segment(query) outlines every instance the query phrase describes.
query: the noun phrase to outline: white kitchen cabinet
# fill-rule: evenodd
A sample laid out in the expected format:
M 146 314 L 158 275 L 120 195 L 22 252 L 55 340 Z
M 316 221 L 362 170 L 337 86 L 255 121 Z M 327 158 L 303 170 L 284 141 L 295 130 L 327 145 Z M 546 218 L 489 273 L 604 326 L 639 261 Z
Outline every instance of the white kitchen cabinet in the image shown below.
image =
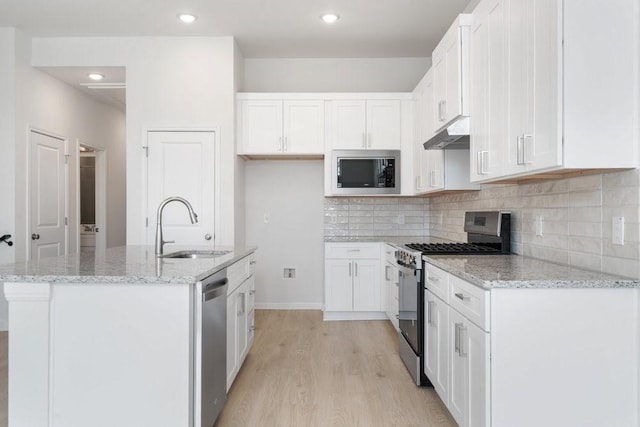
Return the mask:
M 381 254 L 380 243 L 325 243 L 325 301 L 324 320 L 351 319 L 386 319 L 383 303 L 381 280 Z
M 429 290 L 425 290 L 425 323 L 424 334 L 425 352 L 424 365 L 425 373 L 432 383 L 436 392 L 444 403 L 448 405 L 449 360 L 448 305 Z
M 445 127 L 460 116 L 468 116 L 469 104 L 468 106 L 469 53 L 468 42 L 471 14 L 460 14 L 443 37 L 432 53 L 434 87 L 433 110 L 435 127 L 437 131 Z
M 473 12 L 473 24 L 471 30 L 471 59 L 470 104 L 471 124 L 470 147 L 470 180 L 474 182 L 483 181 L 502 175 L 502 145 L 506 140 L 507 124 L 507 58 L 507 0 L 486 0 L 478 5 Z
M 330 101 L 331 120 L 330 145 L 332 149 L 401 149 L 401 101 L 397 99 L 372 99 L 346 100 L 339 99 Z
M 489 375 L 489 333 L 482 330 L 454 309 L 449 307 L 449 328 L 450 339 L 449 350 L 450 378 L 448 398 L 448 408 L 457 423 L 461 426 L 490 426 L 489 393 L 488 379 Z
M 633 0 L 619 0 L 614 7 L 605 2 L 562 1 L 483 0 L 474 11 L 471 47 L 472 90 L 471 95 L 471 150 L 472 180 L 480 182 L 524 180 L 535 176 L 552 178 L 589 171 L 631 168 L 638 166 L 636 151 L 638 128 L 637 114 L 638 94 L 631 88 L 638 87 L 639 76 L 636 65 L 639 57 L 637 3 Z M 608 31 L 601 31 L 602 22 L 612 22 Z M 589 55 L 598 51 L 598 61 L 592 61 Z
M 433 134 L 434 128 L 432 107 L 433 101 L 433 68 L 430 68 L 416 87 L 413 93 L 414 99 L 414 162 L 414 190 L 415 194 L 421 194 L 428 190 L 428 173 L 427 169 L 429 152 L 425 150 L 423 145 Z
M 324 154 L 324 101 L 320 99 L 315 100 L 295 99 L 278 99 L 274 100 L 260 99 L 239 99 L 240 109 L 238 130 L 239 134 L 239 141 L 238 154 L 249 156 L 258 155 L 292 156 L 301 155 L 315 155 L 319 156 Z
M 242 365 L 253 342 L 254 324 L 254 308 L 255 278 L 253 274 L 253 266 L 255 262 L 255 255 L 251 254 L 230 266 L 227 270 L 228 285 L 227 302 L 227 390 L 230 388 Z
M 395 264 L 395 254 L 396 248 L 389 244 L 384 244 L 383 269 L 383 275 L 384 289 L 383 293 L 384 297 L 384 309 L 388 318 L 396 330 L 399 331 L 398 315 L 399 313 L 399 303 L 398 299 L 399 289 L 399 271 Z

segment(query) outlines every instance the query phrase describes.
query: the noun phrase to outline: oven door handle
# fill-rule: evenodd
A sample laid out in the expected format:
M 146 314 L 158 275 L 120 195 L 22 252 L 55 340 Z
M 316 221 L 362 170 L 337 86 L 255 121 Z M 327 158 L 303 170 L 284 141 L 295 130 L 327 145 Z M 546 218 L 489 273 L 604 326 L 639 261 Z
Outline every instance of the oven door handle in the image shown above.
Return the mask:
M 403 273 L 403 274 L 408 276 L 411 275 L 415 275 L 417 271 L 416 269 L 412 269 L 402 265 L 396 264 L 396 266 L 401 274 Z

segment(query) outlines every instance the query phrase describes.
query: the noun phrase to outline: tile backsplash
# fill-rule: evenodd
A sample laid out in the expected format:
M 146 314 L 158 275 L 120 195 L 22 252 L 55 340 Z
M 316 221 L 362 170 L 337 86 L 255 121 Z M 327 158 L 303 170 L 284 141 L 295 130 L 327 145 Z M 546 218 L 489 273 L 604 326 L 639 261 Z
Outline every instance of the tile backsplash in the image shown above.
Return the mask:
M 464 211 L 505 209 L 512 213 L 512 251 L 519 254 L 596 271 L 631 277 L 640 278 L 640 170 L 629 170 L 622 172 L 582 176 L 520 184 L 484 184 L 480 191 L 461 192 L 426 198 L 324 198 L 325 236 L 413 236 L 417 238 L 429 235 L 457 241 L 467 241 L 463 229 Z M 612 221 L 614 217 L 624 217 L 624 245 L 612 244 Z M 536 233 L 536 220 L 542 216 L 542 233 Z
M 429 208 L 430 200 L 426 198 L 368 197 L 341 197 L 337 198 L 324 198 L 324 232 L 326 237 L 337 237 L 408 236 L 424 237 L 429 235 Z
M 636 278 L 640 276 L 640 230 L 639 226 L 640 196 L 640 175 L 638 169 L 614 173 L 583 176 L 524 184 L 495 184 L 483 185 L 480 191 L 437 196 L 430 199 L 430 235 L 455 240 L 465 240 L 466 236 L 463 230 L 463 214 L 469 210 L 498 209 L 509 210 L 512 214 L 512 251 L 519 254 L 587 269 Z M 612 241 L 612 217 L 624 217 L 624 245 L 614 245 Z M 543 219 L 541 236 L 536 233 L 536 221 L 540 215 Z

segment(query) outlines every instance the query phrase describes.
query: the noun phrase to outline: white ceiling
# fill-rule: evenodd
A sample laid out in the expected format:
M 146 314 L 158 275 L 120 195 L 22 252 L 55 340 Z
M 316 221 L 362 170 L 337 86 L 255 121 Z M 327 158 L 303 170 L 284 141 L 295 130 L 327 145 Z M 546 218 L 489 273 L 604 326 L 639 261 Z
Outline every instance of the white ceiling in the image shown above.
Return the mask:
M 1 0 L 0 5 L 0 26 L 15 27 L 33 36 L 234 36 L 245 57 L 253 58 L 266 57 L 309 58 L 332 57 L 427 57 L 457 14 L 466 9 L 471 0 L 186 0 L 182 1 L 128 0 Z M 181 12 L 190 12 L 198 16 L 198 20 L 188 27 L 177 21 L 176 15 Z M 326 25 L 319 18 L 325 12 L 336 12 L 341 18 L 336 24 Z

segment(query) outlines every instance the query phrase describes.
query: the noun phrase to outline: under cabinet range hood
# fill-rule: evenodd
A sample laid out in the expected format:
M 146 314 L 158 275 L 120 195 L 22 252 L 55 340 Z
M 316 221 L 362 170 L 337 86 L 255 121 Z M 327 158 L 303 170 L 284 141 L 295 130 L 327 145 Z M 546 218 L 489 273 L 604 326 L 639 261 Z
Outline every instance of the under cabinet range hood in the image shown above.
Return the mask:
M 423 145 L 425 150 L 434 149 L 469 149 L 470 133 L 470 124 L 469 117 L 465 116 L 460 118 L 446 127 L 424 143 Z

